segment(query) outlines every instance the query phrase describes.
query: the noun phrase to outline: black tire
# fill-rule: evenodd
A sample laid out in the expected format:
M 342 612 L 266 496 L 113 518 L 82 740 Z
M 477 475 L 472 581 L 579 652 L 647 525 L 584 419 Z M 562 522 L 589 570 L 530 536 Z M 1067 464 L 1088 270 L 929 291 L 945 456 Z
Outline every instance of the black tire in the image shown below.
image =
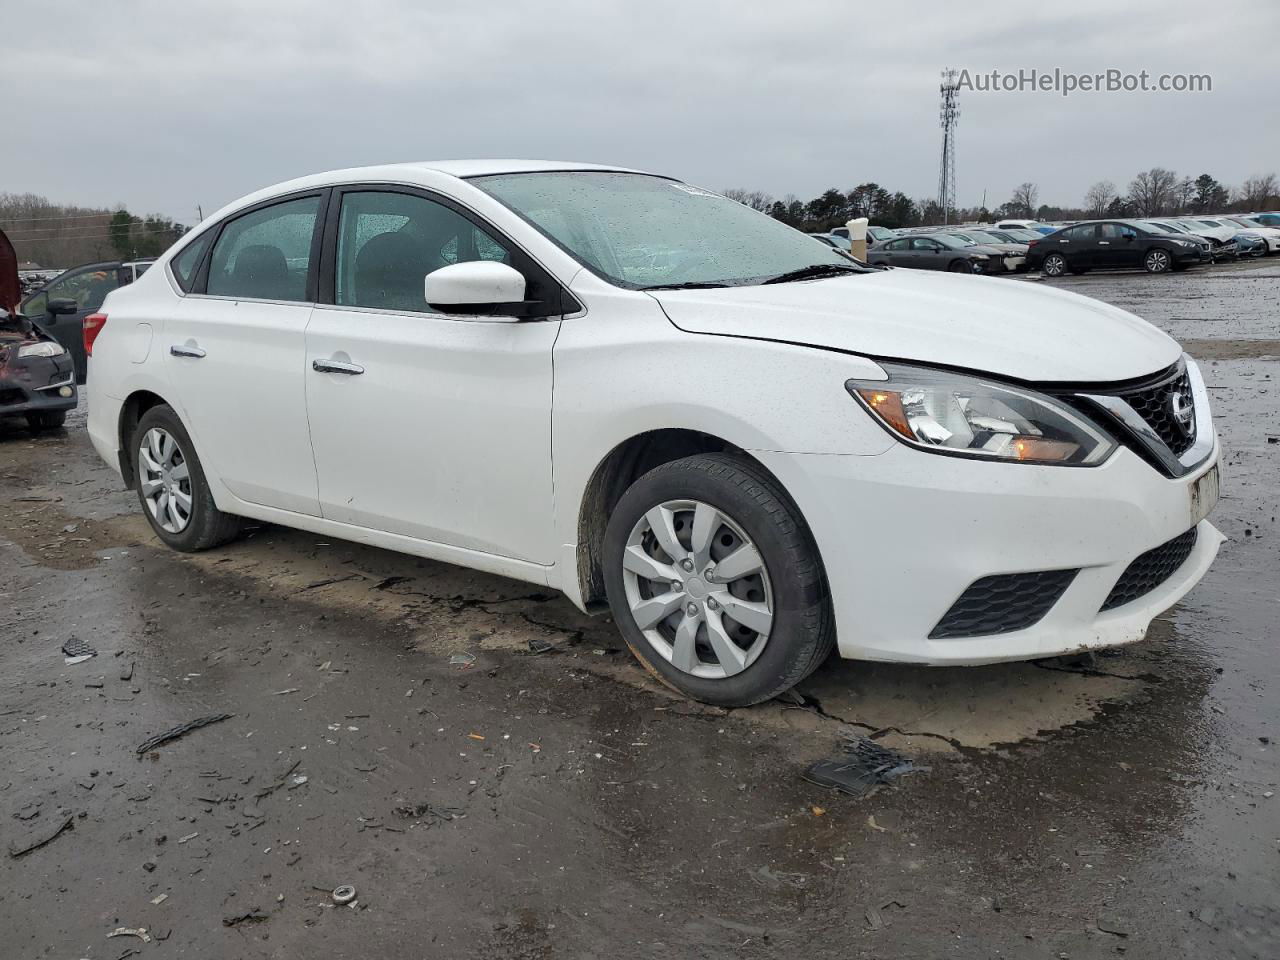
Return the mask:
M 1060 277 L 1067 271 L 1068 265 L 1065 257 L 1059 253 L 1049 253 L 1044 259 L 1042 263 L 1041 271 L 1044 276 L 1055 277 Z
M 1144 256 L 1143 264 L 1146 271 L 1150 273 L 1163 273 L 1170 272 L 1173 268 L 1173 258 L 1169 252 L 1161 248 L 1151 248 Z
M 215 504 L 200 461 L 190 437 L 181 421 L 170 406 L 162 404 L 148 409 L 139 420 L 131 438 L 128 452 L 134 469 L 135 487 L 143 513 L 157 536 L 170 547 L 181 552 L 196 552 L 218 546 L 235 538 L 241 531 L 243 522 L 241 518 L 220 511 Z M 148 431 L 155 427 L 162 428 L 176 441 L 188 469 L 192 506 L 188 524 L 178 533 L 164 530 L 155 519 L 142 492 L 142 471 L 139 464 L 139 448 Z
M 958 259 L 951 262 L 948 266 L 948 272 L 965 273 L 970 273 L 974 272 L 971 262 L 966 259 Z
M 40 411 L 27 414 L 26 418 L 29 428 L 34 431 L 50 430 L 62 427 L 66 421 L 67 411 Z
M 605 583 L 613 617 L 633 654 L 661 682 L 690 698 L 725 707 L 741 707 L 772 699 L 800 682 L 821 664 L 835 645 L 834 615 L 822 563 L 808 526 L 782 488 L 762 467 L 744 456 L 705 453 L 662 464 L 638 479 L 623 495 L 609 519 L 604 542 Z M 681 671 L 655 650 L 638 626 L 627 603 L 622 560 L 631 530 L 652 507 L 671 500 L 697 500 L 711 505 L 737 523 L 756 546 L 768 571 L 773 593 L 774 619 L 766 642 L 755 661 L 735 675 L 714 680 Z

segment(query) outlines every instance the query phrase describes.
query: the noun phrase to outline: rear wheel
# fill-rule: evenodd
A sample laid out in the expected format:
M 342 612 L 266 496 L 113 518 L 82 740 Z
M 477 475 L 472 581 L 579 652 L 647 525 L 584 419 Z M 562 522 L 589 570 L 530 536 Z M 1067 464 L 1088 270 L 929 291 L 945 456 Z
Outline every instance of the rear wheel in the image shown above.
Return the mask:
M 1051 253 L 1045 257 L 1042 266 L 1042 272 L 1045 276 L 1054 277 L 1060 277 L 1067 271 L 1067 262 L 1064 256 L 1058 253 Z
M 173 410 L 167 404 L 150 408 L 140 419 L 131 442 L 138 496 L 144 513 L 157 536 L 172 548 L 185 552 L 204 550 L 232 540 L 241 530 L 241 518 L 222 512 L 216 507 L 201 464 L 187 431 Z
M 1144 268 L 1151 273 L 1165 273 L 1172 269 L 1173 264 L 1171 255 L 1165 250 L 1158 248 L 1153 248 L 1146 253 L 1144 260 Z
M 632 652 L 658 679 L 691 698 L 723 706 L 744 706 L 770 699 L 795 685 L 819 665 L 835 644 L 833 615 L 820 560 L 806 524 L 773 478 L 746 457 L 716 454 L 694 456 L 664 464 L 644 475 L 622 496 L 610 519 L 605 536 L 605 580 L 613 617 Z
M 63 411 L 40 411 L 27 414 L 27 422 L 30 429 L 36 431 L 55 429 L 63 426 L 65 422 L 67 413 Z

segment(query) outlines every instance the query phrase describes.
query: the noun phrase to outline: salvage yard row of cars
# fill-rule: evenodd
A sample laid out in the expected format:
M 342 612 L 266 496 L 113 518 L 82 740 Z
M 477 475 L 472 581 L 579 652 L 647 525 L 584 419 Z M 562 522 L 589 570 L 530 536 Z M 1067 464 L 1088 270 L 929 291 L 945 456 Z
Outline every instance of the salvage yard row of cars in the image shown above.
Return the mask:
M 1280 222 L 1278 215 L 1265 214 L 1186 218 L 1100 220 L 1058 225 L 1039 224 L 1033 221 L 1003 221 L 992 226 L 973 225 L 942 227 L 938 226 L 896 231 L 876 226 L 868 227 L 868 262 L 875 265 L 997 275 L 1039 270 L 1051 277 L 1097 269 L 1141 269 L 1158 274 L 1195 264 L 1280 253 Z M 811 236 L 846 253 L 850 250 L 847 227 Z
M 1200 369 L 1174 340 L 1130 313 L 1062 290 L 867 266 L 739 203 L 668 177 L 588 164 L 504 160 L 404 164 L 318 174 L 266 189 L 222 208 L 84 319 L 90 442 L 132 491 L 159 541 L 181 551 L 213 549 L 263 520 L 559 588 L 585 613 L 610 612 L 629 648 L 660 679 L 690 697 L 727 706 L 761 702 L 797 684 L 828 656 L 928 664 L 973 664 L 1032 658 L 1132 642 L 1203 577 L 1223 540 L 1207 518 L 1217 499 L 1219 446 Z M 979 248 L 1016 272 L 1020 234 L 966 230 L 938 247 L 967 257 Z

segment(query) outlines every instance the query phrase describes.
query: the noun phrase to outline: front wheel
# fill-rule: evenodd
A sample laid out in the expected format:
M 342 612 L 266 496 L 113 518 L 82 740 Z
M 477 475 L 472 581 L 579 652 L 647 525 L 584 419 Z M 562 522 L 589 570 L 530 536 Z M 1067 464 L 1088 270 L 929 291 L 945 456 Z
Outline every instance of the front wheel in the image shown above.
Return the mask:
M 1164 273 L 1170 271 L 1173 265 L 1171 255 L 1163 249 L 1156 248 L 1148 251 L 1144 259 L 1144 267 L 1148 273 Z
M 145 515 L 153 530 L 168 546 L 183 552 L 194 552 L 219 545 L 233 539 L 241 529 L 241 518 L 221 512 L 215 504 L 201 464 L 189 435 L 174 411 L 168 405 L 158 405 L 146 411 L 137 424 L 131 443 L 138 496 Z
M 605 581 L 613 617 L 632 652 L 660 681 L 694 699 L 726 707 L 746 706 L 776 697 L 811 673 L 831 651 L 835 638 L 833 615 L 822 566 L 809 529 L 788 497 L 766 471 L 745 457 L 709 453 L 662 464 L 636 481 L 621 498 L 609 521 L 605 538 Z
M 1067 271 L 1067 262 L 1063 255 L 1056 253 L 1051 253 L 1045 257 L 1042 266 L 1042 272 L 1045 276 L 1054 277 L 1060 277 Z

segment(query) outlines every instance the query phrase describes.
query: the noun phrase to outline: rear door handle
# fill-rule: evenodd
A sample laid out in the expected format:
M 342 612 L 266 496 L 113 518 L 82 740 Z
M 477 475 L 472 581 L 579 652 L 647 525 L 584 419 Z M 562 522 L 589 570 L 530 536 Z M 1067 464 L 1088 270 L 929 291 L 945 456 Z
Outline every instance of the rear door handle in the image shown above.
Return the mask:
M 206 357 L 206 351 L 196 346 L 178 345 L 172 345 L 169 352 L 172 356 L 198 359 Z
M 359 375 L 364 373 L 364 368 L 359 365 L 344 361 L 317 359 L 312 362 L 312 367 L 316 372 L 333 373 L 348 375 Z

